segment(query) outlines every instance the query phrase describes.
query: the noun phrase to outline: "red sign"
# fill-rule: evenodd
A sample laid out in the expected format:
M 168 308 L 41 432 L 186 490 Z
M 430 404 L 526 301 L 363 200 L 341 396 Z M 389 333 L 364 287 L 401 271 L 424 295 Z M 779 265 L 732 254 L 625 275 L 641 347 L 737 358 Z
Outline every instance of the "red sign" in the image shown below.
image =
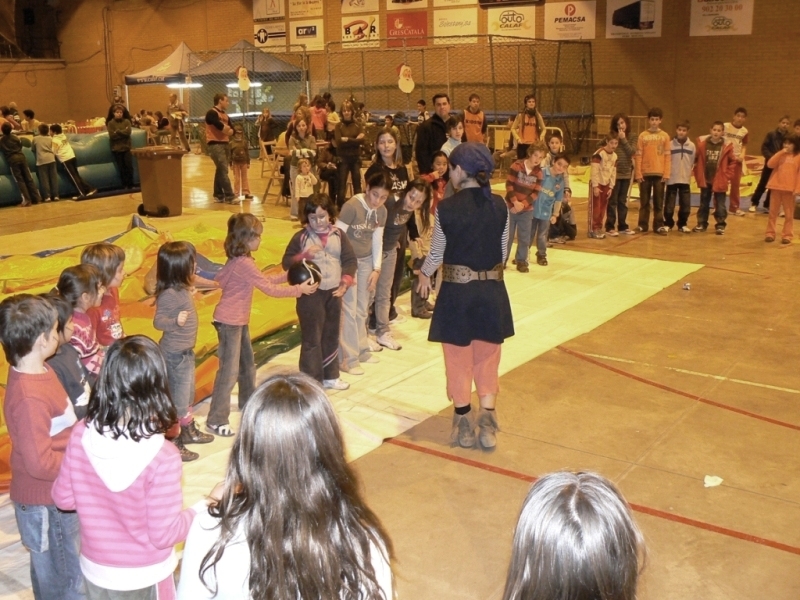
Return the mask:
M 387 12 L 387 29 L 388 47 L 403 47 L 405 39 L 405 46 L 409 47 L 414 46 L 428 46 L 428 11 L 416 11 L 414 12 Z

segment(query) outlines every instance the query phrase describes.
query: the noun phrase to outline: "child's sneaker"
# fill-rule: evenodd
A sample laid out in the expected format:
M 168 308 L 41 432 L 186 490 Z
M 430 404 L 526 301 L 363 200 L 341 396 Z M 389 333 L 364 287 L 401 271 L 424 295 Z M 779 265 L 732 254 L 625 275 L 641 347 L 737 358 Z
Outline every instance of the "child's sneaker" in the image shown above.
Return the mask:
M 698 226 L 694 227 L 693 232 L 699 232 L 697 233 L 705 232 L 707 228 L 707 227 L 700 225 L 696 225 Z
M 637 232 L 628 228 L 619 232 L 622 234 L 627 235 L 635 235 Z
M 361 366 L 355 366 L 348 369 L 340 366 L 340 371 L 347 373 L 351 375 L 364 375 L 365 371 Z
M 327 379 L 323 380 L 323 388 L 327 389 L 338 390 L 346 390 L 350 388 L 350 384 L 344 381 L 340 378 L 335 379 Z
M 619 235 L 618 231 L 617 231 L 613 229 L 611 230 L 606 231 L 606 235 L 610 237 L 618 237 Z
M 383 350 L 383 347 L 376 341 L 371 338 L 368 338 L 369 351 L 374 352 L 379 352 Z
M 590 238 L 597 239 L 604 239 L 606 234 L 601 231 L 592 231 L 588 234 Z
M 691 233 L 692 230 L 687 226 L 683 225 L 685 226 L 680 227 L 679 230 L 680 232 L 685 233 Z
M 637 226 L 635 230 L 635 233 L 640 234 L 647 233 L 647 230 L 640 226 Z
M 541 257 L 537 256 L 537 264 L 541 266 L 547 266 L 548 264 L 546 257 Z
M 395 341 L 390 331 L 378 337 L 376 341 L 382 346 L 391 350 L 398 350 L 403 349 L 401 345 Z
M 746 214 L 743 210 L 739 209 L 737 209 L 733 214 L 736 216 L 744 217 Z
M 661 226 L 655 231 L 659 235 L 665 236 L 669 234 L 669 230 L 670 229 L 665 226 Z
M 755 205 L 751 205 L 748 210 L 748 212 L 753 213 L 755 213 L 757 209 L 757 206 Z
M 724 235 L 725 231 L 724 228 L 716 228 L 715 233 L 716 231 L 716 235 Z

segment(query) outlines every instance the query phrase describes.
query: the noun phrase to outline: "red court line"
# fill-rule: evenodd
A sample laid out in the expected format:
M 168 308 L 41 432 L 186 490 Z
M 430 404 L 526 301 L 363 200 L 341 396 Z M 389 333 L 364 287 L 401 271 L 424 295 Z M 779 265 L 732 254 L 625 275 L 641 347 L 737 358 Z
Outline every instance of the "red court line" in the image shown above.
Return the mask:
M 727 268 L 710 265 L 705 265 L 705 268 L 724 271 L 729 272 L 743 274 L 759 276 L 765 277 L 757 273 L 750 272 Z
M 783 421 L 748 411 L 737 407 L 714 401 L 695 394 L 689 393 L 634 374 L 602 362 L 577 351 L 558 345 L 557 349 L 594 365 L 631 379 L 684 397 L 702 403 L 775 425 L 791 429 L 796 431 L 800 431 L 800 426 L 795 424 Z
M 800 548 L 772 540 L 697 520 L 638 504 L 629 504 L 632 510 L 655 517 L 744 541 L 753 543 L 800 556 Z M 485 471 L 530 483 L 536 482 L 538 477 L 521 473 L 511 470 L 426 447 L 395 438 L 385 439 L 386 443 Z

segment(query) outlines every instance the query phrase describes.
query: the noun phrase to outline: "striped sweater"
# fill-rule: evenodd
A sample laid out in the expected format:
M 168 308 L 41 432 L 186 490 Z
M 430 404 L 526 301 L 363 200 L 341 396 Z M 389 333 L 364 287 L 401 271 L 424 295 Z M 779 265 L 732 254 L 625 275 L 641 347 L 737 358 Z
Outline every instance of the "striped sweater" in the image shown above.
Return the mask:
M 301 293 L 299 286 L 284 286 L 278 285 L 287 281 L 287 276 L 285 272 L 272 276 L 266 275 L 259 270 L 253 258 L 249 256 L 242 256 L 229 259 L 215 277 L 222 290 L 222 296 L 214 311 L 213 316 L 213 321 L 234 326 L 241 326 L 249 324 L 254 288 L 258 289 L 269 296 L 278 297 L 299 297 Z
M 185 539 L 197 510 L 205 504 L 183 510 L 181 484 L 182 465 L 178 449 L 160 434 L 136 442 L 124 437 L 113 440 L 81 421 L 73 429 L 59 474 L 52 488 L 53 501 L 61 510 L 77 510 L 80 523 L 81 553 L 81 569 L 88 580 L 102 588 L 116 590 L 132 590 L 152 586 L 172 576 L 178 561 L 173 546 Z

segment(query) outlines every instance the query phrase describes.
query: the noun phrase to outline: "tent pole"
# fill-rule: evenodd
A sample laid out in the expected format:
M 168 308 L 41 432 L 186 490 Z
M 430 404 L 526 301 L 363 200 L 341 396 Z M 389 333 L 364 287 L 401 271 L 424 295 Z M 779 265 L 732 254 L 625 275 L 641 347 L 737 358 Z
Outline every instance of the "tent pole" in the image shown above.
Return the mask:
M 129 92 L 129 89 L 127 83 L 125 86 L 125 98 L 126 106 L 130 112 Z

